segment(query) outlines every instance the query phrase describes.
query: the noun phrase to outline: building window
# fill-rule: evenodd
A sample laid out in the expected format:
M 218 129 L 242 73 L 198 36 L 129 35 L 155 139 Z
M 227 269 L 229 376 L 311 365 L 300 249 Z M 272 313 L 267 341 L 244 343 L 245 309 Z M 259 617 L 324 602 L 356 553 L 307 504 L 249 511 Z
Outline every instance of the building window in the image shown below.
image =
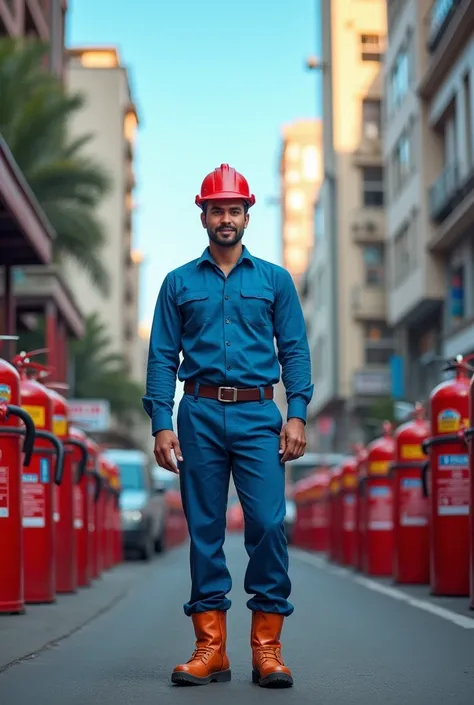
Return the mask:
M 407 46 L 405 44 L 401 49 L 396 56 L 393 67 L 390 73 L 389 86 L 389 112 L 394 112 L 401 105 L 403 100 L 409 89 L 410 83 L 410 59 Z
M 286 200 L 286 205 L 287 209 L 292 210 L 297 210 L 299 211 L 303 209 L 305 205 L 305 197 L 304 192 L 300 189 L 291 189 L 287 191 Z
M 362 114 L 363 134 L 366 139 L 380 139 L 381 135 L 381 100 L 364 99 L 362 103 Z
M 413 160 L 412 149 L 412 125 L 403 131 L 395 146 L 392 159 L 393 169 L 393 191 L 395 195 L 402 189 L 409 177 L 412 171 Z
M 381 36 L 377 34 L 362 34 L 360 38 L 361 58 L 363 62 L 381 62 L 383 58 L 383 44 Z
M 368 245 L 363 248 L 363 256 L 365 271 L 365 281 L 368 286 L 378 286 L 383 285 L 385 278 L 384 251 L 383 245 Z
M 314 145 L 308 145 L 304 147 L 302 155 L 302 171 L 304 179 L 314 182 L 319 181 L 321 169 L 320 162 L 320 154 L 318 148 Z
M 389 364 L 390 359 L 394 352 L 394 345 L 393 334 L 390 328 L 382 321 L 373 321 L 365 325 L 364 338 L 364 343 L 365 365 L 375 365 L 384 366 Z
M 363 185 L 363 205 L 366 207 L 382 207 L 384 204 L 383 167 L 365 167 L 362 169 Z

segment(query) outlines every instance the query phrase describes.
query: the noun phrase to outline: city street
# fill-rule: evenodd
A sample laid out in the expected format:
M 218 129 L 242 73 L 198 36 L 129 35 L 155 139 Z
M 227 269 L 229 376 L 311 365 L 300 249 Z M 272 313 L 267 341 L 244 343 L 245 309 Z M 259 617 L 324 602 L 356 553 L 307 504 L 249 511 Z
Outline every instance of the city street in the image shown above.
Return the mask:
M 436 600 L 429 597 L 427 588 L 399 590 L 386 581 L 373 581 L 329 565 L 320 557 L 292 550 L 293 601 L 296 607 L 294 615 L 285 623 L 283 655 L 295 674 L 295 688 L 281 691 L 266 691 L 250 683 L 249 620 L 242 584 L 246 562 L 241 537 L 230 535 L 226 544 L 228 562 L 234 576 L 233 607 L 229 616 L 229 653 L 233 675 L 230 683 L 183 689 L 169 683 L 172 666 L 189 658 L 193 647 L 191 624 L 181 611 L 188 594 L 188 570 L 187 545 L 156 559 L 151 566 L 129 564 L 118 569 L 140 574 L 125 595 L 69 636 L 40 651 L 35 657 L 19 660 L 0 671 L 0 702 L 24 705 L 87 705 L 96 702 L 102 705 L 146 705 L 190 702 L 196 705 L 225 702 L 237 705 L 271 702 L 305 705 L 431 705 L 442 702 L 454 705 L 472 705 L 474 689 L 474 613 L 470 612 L 464 599 Z

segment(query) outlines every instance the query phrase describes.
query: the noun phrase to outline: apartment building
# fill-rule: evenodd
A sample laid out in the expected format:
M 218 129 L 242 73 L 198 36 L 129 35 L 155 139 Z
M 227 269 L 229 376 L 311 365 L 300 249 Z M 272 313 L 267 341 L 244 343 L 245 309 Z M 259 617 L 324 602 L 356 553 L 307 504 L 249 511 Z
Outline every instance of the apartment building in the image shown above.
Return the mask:
M 469 0 L 398 0 L 388 3 L 388 45 L 384 75 L 386 91 L 384 162 L 386 175 L 387 219 L 388 317 L 396 332 L 397 349 L 404 361 L 403 377 L 405 397 L 410 400 L 427 398 L 431 390 L 441 379 L 442 358 L 474 351 L 474 205 L 474 3 Z
M 107 170 L 113 181 L 112 193 L 99 205 L 98 214 L 106 229 L 107 242 L 103 252 L 103 261 L 106 265 L 110 279 L 110 293 L 106 296 L 90 284 L 86 274 L 71 262 L 67 266 L 69 283 L 86 315 L 97 311 L 107 326 L 113 349 L 126 357 L 131 375 L 141 382 L 144 378 L 139 333 L 139 284 L 142 255 L 133 249 L 133 221 L 135 176 L 134 171 L 134 152 L 138 120 L 126 68 L 121 63 L 117 50 L 111 46 L 83 49 L 79 48 L 68 51 L 67 84 L 70 92 L 80 92 L 85 98 L 85 106 L 71 120 L 71 133 L 78 136 L 93 132 L 93 138 L 85 149 Z
M 32 36 L 49 42 L 50 49 L 48 69 L 53 73 L 61 77 L 63 76 L 64 60 L 65 19 L 68 7 L 68 0 L 0 0 L 0 36 L 27 37 Z
M 282 239 L 282 264 L 290 273 L 298 288 L 311 260 L 314 241 L 314 207 L 322 180 L 322 120 L 308 119 L 296 121 L 283 126 L 280 165 L 280 184 Z
M 391 380 L 389 363 L 393 350 L 393 338 L 386 321 L 384 178 L 382 161 L 381 108 L 383 85 L 383 60 L 386 36 L 386 6 L 384 0 L 321 0 L 322 40 L 322 58 L 311 67 L 322 71 L 323 97 L 323 138 L 324 176 L 315 210 L 313 256 L 302 286 L 302 298 L 312 355 L 314 394 L 309 410 L 307 432 L 310 450 L 346 452 L 353 441 L 366 440 L 370 432 L 371 406 L 391 393 Z

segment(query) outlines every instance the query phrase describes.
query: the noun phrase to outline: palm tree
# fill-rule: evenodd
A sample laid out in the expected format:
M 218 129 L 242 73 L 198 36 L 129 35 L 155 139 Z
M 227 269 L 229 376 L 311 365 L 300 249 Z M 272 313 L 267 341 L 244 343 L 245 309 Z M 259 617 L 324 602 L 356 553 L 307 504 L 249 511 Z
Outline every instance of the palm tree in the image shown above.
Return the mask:
M 69 256 L 88 273 L 92 281 L 105 295 L 108 291 L 109 283 L 107 272 L 101 261 L 101 250 L 106 240 L 106 231 L 96 215 L 96 207 L 108 192 L 111 184 L 109 177 L 98 163 L 83 154 L 83 148 L 93 135 L 85 135 L 72 141 L 68 133 L 68 124 L 71 116 L 83 106 L 81 95 L 68 95 L 59 80 L 40 67 L 48 46 L 37 40 L 0 39 L 0 131 L 57 235 L 54 245 L 54 259 L 59 263 Z
M 85 333 L 82 339 L 73 342 L 71 349 L 73 364 L 73 376 L 74 380 L 73 393 L 75 398 L 100 398 L 109 400 L 112 413 L 121 421 L 126 422 L 132 421 L 134 413 L 143 413 L 142 400 L 143 391 L 142 386 L 130 378 L 124 357 L 111 351 L 111 344 L 106 325 L 100 321 L 98 314 L 92 314 L 86 319 L 85 328 Z

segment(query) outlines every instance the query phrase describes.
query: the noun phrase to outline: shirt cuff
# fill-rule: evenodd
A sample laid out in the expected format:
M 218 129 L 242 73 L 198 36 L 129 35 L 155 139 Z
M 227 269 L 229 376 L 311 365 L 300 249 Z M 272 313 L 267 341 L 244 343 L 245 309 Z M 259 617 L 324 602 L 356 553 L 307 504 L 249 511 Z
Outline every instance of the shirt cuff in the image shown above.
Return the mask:
M 288 404 L 287 416 L 287 420 L 294 418 L 298 418 L 302 420 L 306 425 L 307 411 L 307 406 L 306 402 L 301 399 L 291 399 Z
M 157 433 L 163 430 L 167 430 L 174 431 L 172 419 L 172 415 L 161 411 L 153 415 L 152 420 L 152 434 L 153 436 Z

